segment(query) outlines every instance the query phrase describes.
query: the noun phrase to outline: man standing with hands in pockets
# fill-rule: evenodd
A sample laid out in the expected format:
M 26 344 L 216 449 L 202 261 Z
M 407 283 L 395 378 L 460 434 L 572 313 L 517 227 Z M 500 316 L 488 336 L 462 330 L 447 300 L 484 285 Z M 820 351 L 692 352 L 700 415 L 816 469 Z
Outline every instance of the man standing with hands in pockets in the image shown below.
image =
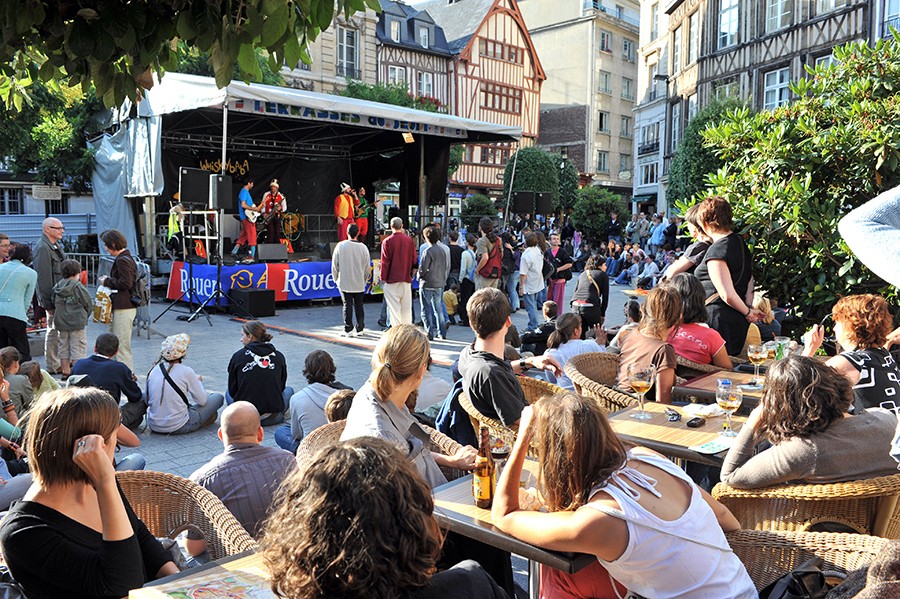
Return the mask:
M 45 339 L 45 356 L 46 368 L 49 373 L 54 374 L 60 371 L 58 332 L 55 326 L 54 317 L 55 305 L 53 299 L 53 288 L 62 278 L 62 262 L 67 258 L 60 243 L 66 229 L 58 218 L 48 217 L 42 223 L 43 233 L 40 240 L 35 247 L 33 261 L 33 267 L 37 274 L 37 291 L 38 303 L 47 313 L 47 327 Z

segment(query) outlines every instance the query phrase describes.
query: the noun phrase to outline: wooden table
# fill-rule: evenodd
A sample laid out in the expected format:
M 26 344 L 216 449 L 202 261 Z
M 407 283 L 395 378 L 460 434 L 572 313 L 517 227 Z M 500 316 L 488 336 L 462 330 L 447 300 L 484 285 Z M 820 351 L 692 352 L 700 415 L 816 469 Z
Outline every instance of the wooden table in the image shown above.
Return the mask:
M 666 456 L 714 466 L 721 466 L 725 452 L 709 455 L 699 453 L 689 449 L 717 439 L 725 420 L 724 416 L 708 418 L 706 424 L 698 428 L 690 428 L 686 426 L 687 416 L 682 413 L 682 420 L 670 423 L 664 413 L 666 406 L 655 402 L 645 402 L 645 411 L 651 414 L 652 418 L 648 420 L 639 420 L 631 418 L 631 414 L 639 410 L 636 406 L 615 412 L 609 418 L 610 424 L 618 436 L 624 441 L 651 449 Z M 738 432 L 746 419 L 740 416 L 732 416 L 734 430 Z M 681 412 L 679 407 L 673 408 Z
M 242 596 L 242 592 L 255 598 L 273 598 L 277 597 L 271 591 L 268 580 L 269 576 L 261 555 L 253 552 L 247 552 L 229 557 L 148 583 L 144 588 L 131 590 L 127 599 L 172 599 L 172 595 L 191 597 L 195 595 L 202 588 L 204 597 L 221 597 Z
M 715 403 L 716 399 L 717 379 L 722 378 L 730 379 L 734 385 L 747 385 L 754 379 L 753 373 L 735 372 L 718 372 L 704 375 L 691 379 L 680 385 L 676 385 L 673 389 L 673 396 L 683 401 L 689 401 L 690 396 L 698 399 L 700 403 Z M 748 413 L 761 402 L 763 388 L 751 390 L 742 387 L 743 397 L 743 404 L 737 413 L 742 414 Z M 759 377 L 765 381 L 765 376 L 761 373 Z
M 539 596 L 539 575 L 535 564 L 544 564 L 568 573 L 574 573 L 596 561 L 596 557 L 584 554 L 551 551 L 524 542 L 501 531 L 493 525 L 490 509 L 482 509 L 475 506 L 472 491 L 472 476 L 468 475 L 434 488 L 435 517 L 441 527 L 505 551 L 516 554 L 529 560 L 529 595 L 535 598 Z M 528 459 L 525 466 L 530 475 L 537 467 L 537 461 Z

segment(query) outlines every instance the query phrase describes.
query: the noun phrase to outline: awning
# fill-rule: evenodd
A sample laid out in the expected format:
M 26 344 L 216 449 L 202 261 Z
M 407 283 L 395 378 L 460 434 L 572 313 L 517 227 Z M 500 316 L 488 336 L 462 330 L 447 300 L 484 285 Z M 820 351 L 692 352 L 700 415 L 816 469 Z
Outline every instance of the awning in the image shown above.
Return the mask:
M 632 202 L 639 203 L 655 201 L 657 197 L 657 194 L 647 194 L 637 195 L 632 197 Z

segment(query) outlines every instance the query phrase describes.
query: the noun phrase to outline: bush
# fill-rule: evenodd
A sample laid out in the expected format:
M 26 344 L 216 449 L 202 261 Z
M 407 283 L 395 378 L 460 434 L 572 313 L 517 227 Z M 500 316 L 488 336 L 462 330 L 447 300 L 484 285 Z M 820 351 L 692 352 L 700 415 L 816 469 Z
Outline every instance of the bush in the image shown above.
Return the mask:
M 570 160 L 565 160 L 563 169 L 560 169 L 559 186 L 559 206 L 565 210 L 573 208 L 578 196 L 579 173 L 573 164 Z
M 487 196 L 479 194 L 475 194 L 463 202 L 460 213 L 460 218 L 468 231 L 474 233 L 478 236 L 478 224 L 480 219 L 485 216 L 495 218 L 497 214 L 497 210 L 492 199 Z
M 616 212 L 621 216 L 627 214 L 627 206 L 620 196 L 598 186 L 590 186 L 579 190 L 572 214 L 575 228 L 582 232 L 583 239 L 588 241 L 594 248 L 606 243 L 608 236 L 608 225 L 611 220 L 611 213 Z
M 504 200 L 509 197 L 511 182 L 513 191 L 550 192 L 552 197 L 552 205 L 555 210 L 558 204 L 560 183 L 559 182 L 559 155 L 550 153 L 538 147 L 527 147 L 519 150 L 508 160 L 504 173 L 504 181 L 503 196 Z M 515 164 L 515 177 L 511 176 Z

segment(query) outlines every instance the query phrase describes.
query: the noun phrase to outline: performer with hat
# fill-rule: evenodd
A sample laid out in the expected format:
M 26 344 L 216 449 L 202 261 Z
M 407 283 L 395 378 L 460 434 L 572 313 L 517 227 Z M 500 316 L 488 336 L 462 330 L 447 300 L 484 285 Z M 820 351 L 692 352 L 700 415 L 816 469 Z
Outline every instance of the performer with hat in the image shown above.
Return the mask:
M 352 188 L 346 183 L 341 183 L 341 193 L 335 198 L 334 205 L 334 213 L 337 219 L 338 226 L 337 227 L 338 241 L 344 241 L 348 239 L 347 230 L 350 224 L 355 223 L 356 214 L 359 203 Z
M 270 190 L 264 194 L 262 202 L 262 214 L 267 243 L 279 243 L 281 238 L 281 215 L 285 213 L 287 209 L 287 205 L 285 196 L 279 192 L 279 184 L 277 179 L 273 179 L 270 184 Z

